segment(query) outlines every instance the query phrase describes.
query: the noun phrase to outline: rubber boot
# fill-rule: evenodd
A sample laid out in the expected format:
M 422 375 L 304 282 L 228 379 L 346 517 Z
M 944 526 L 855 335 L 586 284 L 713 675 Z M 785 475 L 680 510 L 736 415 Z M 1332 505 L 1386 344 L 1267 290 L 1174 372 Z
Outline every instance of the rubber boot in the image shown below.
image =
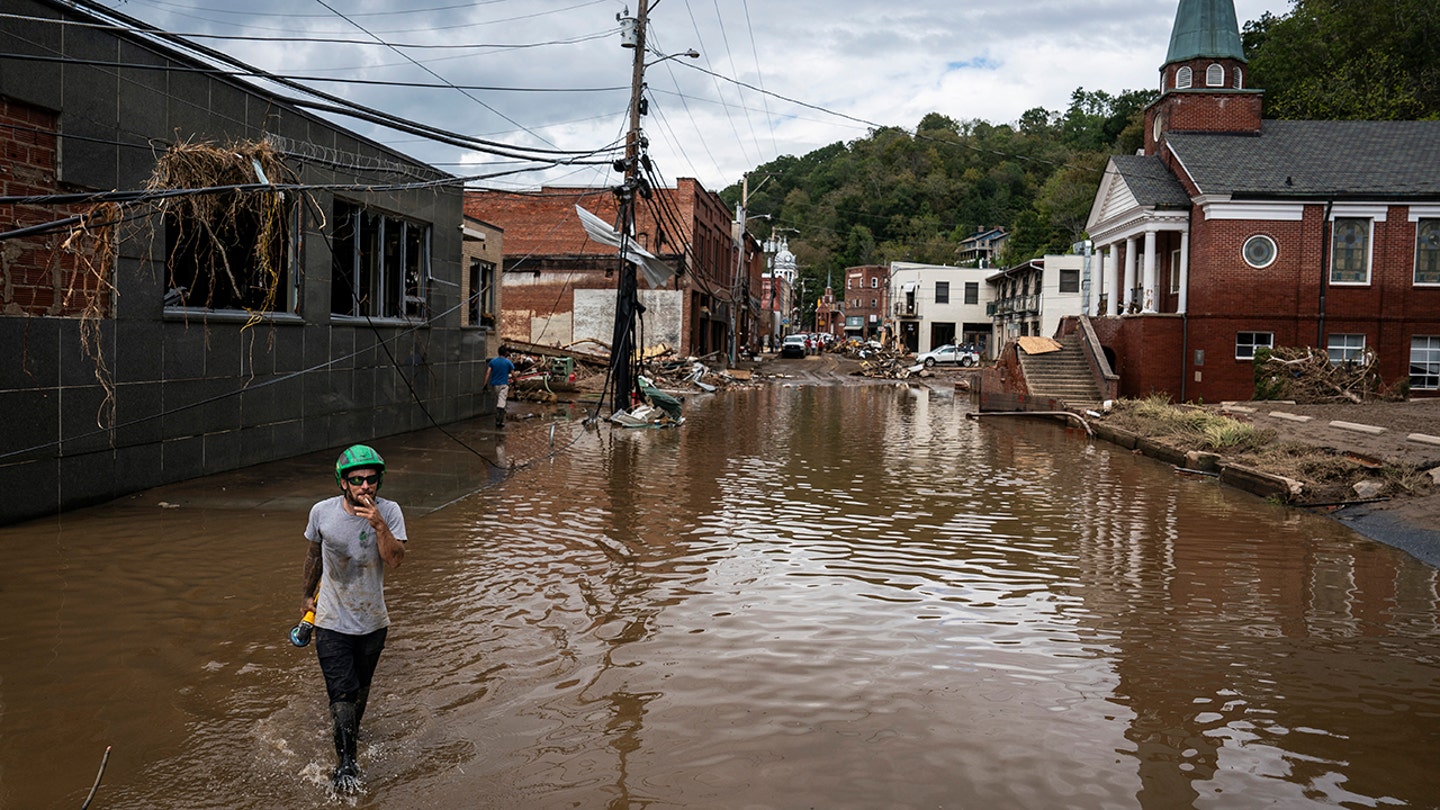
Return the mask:
M 497 428 L 503 428 L 505 423 L 506 409 L 504 408 L 497 408 L 495 413 L 496 415 L 496 419 L 495 423 Z
M 358 732 L 361 727 L 367 704 L 370 691 L 370 687 L 366 686 L 361 688 L 358 693 L 355 704 L 355 726 L 358 740 Z
M 338 763 L 332 775 L 332 781 L 336 791 L 349 791 L 358 786 L 359 771 L 356 757 L 358 726 L 356 704 L 352 702 L 337 702 L 331 704 L 330 709 L 333 725 L 334 742 Z

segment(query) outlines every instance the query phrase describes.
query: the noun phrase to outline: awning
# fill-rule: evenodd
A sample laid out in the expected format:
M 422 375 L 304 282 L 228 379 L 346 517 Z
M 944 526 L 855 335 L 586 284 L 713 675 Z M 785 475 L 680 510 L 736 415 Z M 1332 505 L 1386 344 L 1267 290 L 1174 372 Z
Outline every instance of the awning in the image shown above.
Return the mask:
M 632 240 L 626 240 L 625 259 L 639 266 L 651 289 L 659 288 L 676 275 L 676 271 Z M 593 240 L 617 248 L 621 245 L 621 235 L 611 225 L 577 204 L 575 208 L 585 230 Z
M 918 282 L 905 282 L 902 288 L 904 293 L 911 293 L 915 291 L 918 286 Z

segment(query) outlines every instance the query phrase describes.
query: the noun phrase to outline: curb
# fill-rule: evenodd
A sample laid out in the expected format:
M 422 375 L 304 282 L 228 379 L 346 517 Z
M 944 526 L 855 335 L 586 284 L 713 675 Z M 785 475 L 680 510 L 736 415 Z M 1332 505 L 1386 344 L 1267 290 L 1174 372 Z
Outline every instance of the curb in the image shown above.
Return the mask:
M 1092 429 L 1096 437 L 1187 471 L 1201 474 L 1217 476 L 1221 482 L 1264 498 L 1277 498 L 1286 503 L 1291 503 L 1303 494 L 1304 485 L 1299 481 L 1223 460 L 1211 453 L 1188 453 L 1131 432 L 1097 423 Z

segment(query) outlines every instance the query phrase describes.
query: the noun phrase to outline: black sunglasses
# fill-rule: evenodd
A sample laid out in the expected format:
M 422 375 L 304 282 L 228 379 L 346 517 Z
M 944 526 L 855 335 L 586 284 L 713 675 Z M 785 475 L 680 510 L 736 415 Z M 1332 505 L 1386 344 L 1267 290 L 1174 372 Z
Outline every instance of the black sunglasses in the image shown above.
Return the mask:
M 378 484 L 383 476 L 379 474 L 365 476 L 351 476 L 345 479 L 352 486 L 361 486 L 367 484 Z

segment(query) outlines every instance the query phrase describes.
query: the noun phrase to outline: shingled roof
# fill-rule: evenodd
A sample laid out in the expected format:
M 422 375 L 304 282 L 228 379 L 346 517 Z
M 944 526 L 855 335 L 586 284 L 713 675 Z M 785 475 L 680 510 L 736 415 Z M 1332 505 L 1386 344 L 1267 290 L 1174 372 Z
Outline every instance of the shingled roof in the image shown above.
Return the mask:
M 1188 132 L 1170 132 L 1165 136 L 1170 149 L 1203 194 L 1228 194 L 1235 198 L 1372 199 L 1440 199 L 1440 121 L 1291 121 L 1265 120 L 1260 135 Z
M 1179 181 L 1157 156 L 1133 155 L 1116 155 L 1111 158 L 1120 178 L 1140 206 L 1148 208 L 1174 209 L 1189 207 L 1191 199 Z

